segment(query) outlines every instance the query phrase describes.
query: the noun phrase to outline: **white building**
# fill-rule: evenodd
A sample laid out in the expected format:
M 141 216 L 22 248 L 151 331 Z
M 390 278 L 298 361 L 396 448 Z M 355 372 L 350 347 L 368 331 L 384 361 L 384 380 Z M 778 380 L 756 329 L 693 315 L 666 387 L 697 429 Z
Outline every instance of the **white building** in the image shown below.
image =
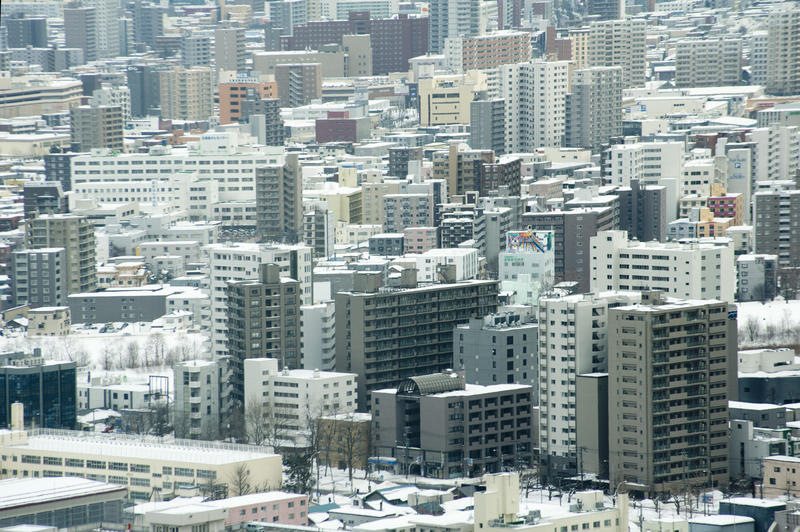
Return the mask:
M 208 330 L 211 325 L 211 303 L 209 295 L 206 290 L 186 287 L 179 293 L 168 295 L 166 299 L 166 304 L 168 313 L 172 313 L 180 311 L 190 312 L 192 315 L 191 320 L 193 328 L 200 330 Z
M 632 179 L 638 179 L 643 185 L 660 185 L 662 178 L 671 178 L 679 181 L 681 177 L 681 165 L 676 163 L 682 161 L 684 154 L 684 145 L 680 142 L 627 142 L 623 144 L 611 145 L 609 152 L 608 164 L 603 173 L 610 185 L 629 186 Z
M 417 281 L 427 283 L 441 282 L 442 268 L 448 266 L 454 268 L 454 278 L 451 282 L 473 279 L 477 278 L 479 263 L 478 250 L 474 248 L 435 248 L 420 254 L 407 254 L 392 261 L 392 264 L 406 265 L 417 269 Z
M 506 251 L 499 253 L 499 278 L 502 291 L 513 291 L 515 295 L 514 303 L 518 304 L 537 305 L 539 294 L 553 284 L 554 274 L 554 259 L 553 236 L 552 231 L 509 231 L 507 235 Z
M 121 106 L 123 122 L 131 121 L 130 89 L 126 86 L 121 86 L 115 87 L 108 84 L 103 84 L 101 88 L 94 91 L 92 95 L 93 105 L 98 106 Z
M 312 300 L 312 250 L 304 245 L 261 244 L 251 243 L 233 243 L 231 244 L 213 244 L 206 247 L 210 262 L 212 310 L 212 348 L 215 355 L 226 354 L 227 308 L 226 286 L 228 281 L 257 279 L 259 263 L 274 263 L 279 265 L 281 277 L 294 279 L 300 282 L 302 304 L 310 304 Z
M 686 299 L 714 299 L 730 302 L 735 300 L 736 282 L 732 241 L 727 238 L 706 238 L 688 241 L 666 243 L 629 241 L 626 231 L 603 231 L 591 238 L 591 290 L 595 292 L 605 290 L 661 290 L 670 296 Z
M 86 380 L 77 382 L 77 407 L 79 411 L 99 409 L 128 410 L 139 410 L 151 408 L 156 398 L 148 384 L 128 382 L 120 377 L 112 377 L 108 376 L 94 377 L 87 375 Z
M 356 374 L 322 371 L 315 369 L 278 370 L 278 360 L 270 358 L 254 358 L 244 360 L 244 376 L 245 416 L 248 409 L 263 407 L 265 425 L 274 425 L 280 428 L 280 438 L 297 442 L 302 440 L 304 432 L 308 425 L 307 421 L 325 415 L 355 412 L 357 404 L 356 395 Z
M 676 87 L 721 86 L 737 85 L 741 82 L 742 62 L 742 39 L 731 36 L 721 36 L 716 38 L 679 40 L 676 44 L 675 63 L 675 71 Z
M 224 357 L 215 361 L 207 360 L 189 360 L 178 363 L 173 367 L 174 383 L 174 417 L 175 437 L 182 438 L 212 440 L 220 438 L 221 423 L 227 422 L 223 416 L 226 412 L 230 395 L 228 359 Z
M 531 152 L 540 147 L 556 147 L 561 145 L 565 130 L 565 100 L 568 89 L 568 61 L 534 61 L 526 63 L 501 65 L 498 70 L 500 87 L 497 96 L 505 100 L 505 153 Z
M 331 371 L 335 369 L 335 305 L 333 300 L 301 306 L 301 351 L 303 366 L 307 369 L 317 368 L 323 371 Z
M 540 414 L 539 427 L 541 456 L 549 475 L 576 474 L 578 465 L 578 432 L 581 428 L 576 423 L 576 379 L 578 375 L 608 371 L 608 359 L 607 322 L 609 305 L 613 303 L 628 304 L 640 302 L 641 296 L 639 292 L 601 292 L 596 294 L 539 297 L 539 327 L 540 393 L 539 400 Z

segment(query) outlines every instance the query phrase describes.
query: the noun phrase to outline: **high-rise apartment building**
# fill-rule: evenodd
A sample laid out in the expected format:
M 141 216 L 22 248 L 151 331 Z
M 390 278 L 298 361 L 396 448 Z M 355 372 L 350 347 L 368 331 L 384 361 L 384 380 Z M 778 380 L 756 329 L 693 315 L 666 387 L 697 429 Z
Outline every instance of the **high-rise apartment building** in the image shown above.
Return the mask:
M 88 151 L 99 148 L 106 148 L 114 150 L 123 150 L 124 146 L 123 139 L 124 120 L 121 106 L 112 106 L 104 105 L 90 106 L 86 105 L 72 108 L 70 112 L 72 144 L 80 151 Z
M 613 20 L 625 18 L 625 8 L 626 0 L 589 0 L 587 3 L 587 11 L 589 16 L 596 16 L 602 20 Z
M 315 258 L 324 258 L 334 254 L 334 214 L 328 207 L 326 202 L 315 202 L 312 206 L 304 208 L 303 221 L 303 240 L 306 245 L 312 248 Z
M 278 359 L 283 368 L 301 368 L 300 349 L 300 282 L 280 275 L 280 266 L 270 263 L 261 263 L 258 268 L 259 276 L 255 280 L 228 281 L 226 290 L 227 306 L 227 351 L 231 358 L 233 397 L 240 402 L 244 402 L 244 361 L 248 359 L 269 357 Z
M 479 0 L 432 0 L 429 7 L 429 49 L 431 53 L 439 54 L 444 52 L 446 39 L 450 37 L 456 37 L 463 36 L 468 37 L 480 35 L 485 24 L 482 20 L 481 4 Z
M 505 153 L 532 152 L 541 147 L 560 147 L 564 138 L 565 118 L 565 100 L 568 89 L 568 61 L 533 61 L 526 63 L 510 64 L 499 67 L 500 96 L 505 100 Z
M 95 89 L 92 93 L 92 106 L 119 106 L 121 109 L 123 122 L 131 120 L 131 95 L 130 90 L 126 85 L 115 87 L 109 84 L 103 83 L 100 88 Z
M 211 281 L 211 293 L 212 349 L 215 356 L 226 355 L 227 319 L 227 285 L 229 281 L 258 279 L 259 269 L 261 263 L 279 264 L 281 277 L 300 281 L 300 304 L 312 304 L 312 250 L 305 245 L 272 245 L 248 243 L 233 243 L 231 244 L 211 244 L 206 247 L 210 261 Z
M 41 214 L 55 214 L 68 212 L 68 202 L 60 182 L 55 181 L 33 182 L 26 182 L 23 189 L 23 200 L 25 219 L 34 218 Z
M 152 48 L 156 38 L 160 36 L 164 33 L 164 20 L 166 13 L 166 9 L 162 6 L 153 4 L 149 2 L 140 0 L 135 5 L 133 9 L 133 42 L 141 46 Z
M 78 48 L 83 50 L 84 60 L 87 62 L 94 61 L 102 57 L 99 45 L 97 12 L 95 8 L 91 7 L 83 7 L 73 6 L 64 8 L 64 23 L 65 43 L 67 48 Z
M 252 135 L 259 139 L 259 143 L 268 146 L 284 146 L 285 130 L 284 123 L 280 115 L 280 100 L 277 98 L 261 98 L 255 95 L 248 95 L 247 99 L 243 103 L 243 114 L 247 119 L 251 127 L 250 131 Z
M 577 425 L 577 412 L 583 405 L 577 405 L 577 376 L 607 372 L 609 367 L 607 356 L 609 346 L 607 341 L 609 308 L 616 305 L 633 303 L 639 300 L 639 293 L 606 292 L 597 294 L 580 294 L 564 296 L 548 296 L 539 298 L 539 370 L 538 402 L 540 410 L 539 427 L 539 442 L 542 465 L 548 477 L 572 476 L 581 472 L 581 452 L 578 443 L 582 427 Z
M 470 137 L 469 144 L 472 149 L 479 150 L 492 150 L 497 155 L 503 155 L 505 148 L 505 101 L 500 98 L 495 99 L 484 99 L 471 101 L 470 107 Z
M 632 179 L 629 187 L 619 187 L 613 193 L 619 197 L 620 213 L 620 229 L 628 232 L 629 236 L 643 242 L 654 241 L 664 241 L 666 237 L 667 211 L 667 187 L 654 185 L 641 185 L 638 180 Z
M 38 248 L 40 249 L 16 251 L 12 254 L 10 269 L 13 285 L 13 306 L 27 305 L 32 308 L 62 306 L 67 304 L 68 287 L 67 278 L 64 274 L 66 269 L 66 253 L 64 248 Z
M 797 272 L 800 268 L 800 238 L 796 237 L 797 228 L 800 224 L 800 190 L 793 189 L 789 190 L 770 190 L 757 192 L 753 195 L 754 245 L 755 252 L 759 254 L 770 254 L 777 255 L 778 261 L 779 274 L 786 278 L 793 271 Z M 792 285 L 800 285 L 800 281 L 796 281 Z
M 732 303 L 735 298 L 735 266 L 732 240 L 725 238 L 709 238 L 690 241 L 672 242 L 644 242 L 628 240 L 628 234 L 624 231 L 603 231 L 591 238 L 591 290 L 660 290 L 671 296 L 689 299 L 715 299 Z
M 723 488 L 729 483 L 728 401 L 737 398 L 737 323 L 735 309 L 727 303 L 711 300 L 689 300 L 666 298 L 661 292 L 644 292 L 640 305 L 619 306 L 608 311 L 609 380 L 609 464 L 611 484 L 630 483 L 651 496 L 657 493 L 685 493 L 697 489 Z
M 205 121 L 215 115 L 214 108 L 214 71 L 208 67 L 200 67 L 186 68 L 177 66 L 172 69 L 159 72 L 159 87 L 161 111 L 161 119 L 195 121 Z
M 676 87 L 721 86 L 736 85 L 741 82 L 742 72 L 742 39 L 737 37 L 724 36 L 715 38 L 679 40 L 676 44 L 675 67 L 675 73 Z
M 126 84 L 130 91 L 130 108 L 132 117 L 143 117 L 156 114 L 156 110 L 160 105 L 160 89 L 159 76 L 157 67 L 148 65 L 136 65 L 128 67 L 126 74 Z
M 67 214 L 48 214 L 29 220 L 26 225 L 26 239 L 28 249 L 53 248 L 64 248 L 65 258 L 61 268 L 61 275 L 65 275 L 68 285 L 68 293 L 91 292 L 96 286 L 95 236 L 94 225 L 87 217 Z
M 359 409 L 366 409 L 371 402 L 371 391 L 396 386 L 403 380 L 422 373 L 440 372 L 453 367 L 453 345 L 452 330 L 457 324 L 497 311 L 498 281 L 472 281 L 416 287 L 416 278 L 407 283 L 408 288 L 380 289 L 377 277 L 370 274 L 357 274 L 353 291 L 336 293 L 336 370 L 357 373 Z
M 296 107 L 308 104 L 311 100 L 321 98 L 322 90 L 322 65 L 318 63 L 311 63 L 307 64 L 279 64 L 275 66 L 275 75 L 281 107 Z
M 594 21 L 587 27 L 570 31 L 570 37 L 572 41 L 573 60 L 577 68 L 584 68 L 598 66 L 620 66 L 623 70 L 622 78 L 623 88 L 643 86 L 645 82 L 646 64 L 645 20 L 628 18 L 623 20 Z
M 230 357 L 220 357 L 214 360 L 188 360 L 177 363 L 173 368 L 174 380 L 174 425 L 176 438 L 212 440 L 221 438 L 229 421 L 230 406 Z
M 566 95 L 565 108 L 565 145 L 571 147 L 597 149 L 611 138 L 622 134 L 622 67 L 594 67 L 586 69 L 579 69 L 572 72 L 570 93 Z
M 781 95 L 792 95 L 800 93 L 800 41 L 797 37 L 797 29 L 800 24 L 800 5 L 794 2 L 784 2 L 775 6 L 770 11 L 768 19 L 768 32 L 766 74 L 766 89 L 770 94 Z
M 271 165 L 260 167 L 256 170 L 256 222 L 257 238 L 261 241 L 269 241 L 293 244 L 301 240 L 302 232 L 302 171 L 297 153 L 287 153 L 284 165 Z
M 215 42 L 214 46 L 215 64 L 216 71 L 232 71 L 237 72 L 245 70 L 247 65 L 247 52 L 245 42 L 245 28 L 230 27 L 232 28 L 217 28 L 215 31 Z
M 509 64 L 526 62 L 531 59 L 531 38 L 530 33 L 521 31 L 503 30 L 482 35 L 470 36 L 451 36 L 446 39 L 444 48 L 445 62 L 448 70 L 459 73 L 477 69 L 486 69 L 495 68 L 503 64 Z
M 187 30 L 182 32 L 180 39 L 181 62 L 184 67 L 189 68 L 197 66 L 210 66 L 212 63 L 212 40 L 210 32 L 191 31 Z
M 451 141 L 447 150 L 434 151 L 433 158 L 433 178 L 446 181 L 448 194 L 453 195 L 459 195 L 469 191 L 477 191 L 479 187 L 481 164 L 486 163 L 493 163 L 495 159 L 493 151 L 485 149 L 471 149 L 467 146 L 457 141 Z

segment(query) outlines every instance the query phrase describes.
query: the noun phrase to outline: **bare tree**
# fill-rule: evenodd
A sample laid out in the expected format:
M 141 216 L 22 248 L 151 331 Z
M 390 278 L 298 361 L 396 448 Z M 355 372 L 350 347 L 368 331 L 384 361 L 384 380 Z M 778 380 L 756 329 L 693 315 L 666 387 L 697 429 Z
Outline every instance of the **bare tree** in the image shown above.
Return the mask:
M 132 341 L 127 344 L 126 350 L 125 365 L 126 368 L 135 368 L 139 367 L 140 361 L 139 345 L 137 341 Z
M 252 480 L 250 471 L 246 464 L 240 463 L 231 474 L 228 483 L 230 490 L 232 496 L 239 496 L 251 493 L 252 489 Z
M 745 330 L 748 337 L 748 342 L 755 342 L 758 336 L 761 327 L 758 318 L 754 316 L 750 316 L 745 323 Z
M 353 414 L 348 414 L 343 421 L 345 422 L 339 424 L 337 432 L 337 439 L 341 438 L 341 442 L 344 453 L 345 464 L 348 470 L 348 475 L 351 485 L 353 478 L 353 471 L 357 465 L 368 458 L 368 453 L 367 449 L 371 438 L 371 423 L 358 421 Z
M 253 396 L 247 402 L 244 412 L 244 419 L 247 442 L 257 445 L 263 445 L 267 440 L 267 410 L 263 402 L 257 397 Z

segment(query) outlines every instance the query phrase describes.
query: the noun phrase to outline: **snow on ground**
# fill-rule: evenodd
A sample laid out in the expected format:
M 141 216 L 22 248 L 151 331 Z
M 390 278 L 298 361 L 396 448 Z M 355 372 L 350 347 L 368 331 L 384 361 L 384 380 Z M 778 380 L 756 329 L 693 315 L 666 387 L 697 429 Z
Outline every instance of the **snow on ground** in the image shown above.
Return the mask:
M 4 335 L 0 337 L 0 351 L 19 351 L 32 352 L 34 348 L 40 348 L 43 358 L 50 360 L 74 360 L 79 365 L 95 371 L 151 372 L 155 369 L 168 369 L 177 361 L 191 359 L 202 359 L 210 357 L 208 339 L 204 333 L 166 330 L 151 327 L 150 323 L 113 324 L 107 325 L 101 324 L 91 325 L 77 324 L 72 327 L 70 335 L 62 337 L 30 337 L 24 333 L 4 331 Z
M 737 303 L 740 347 L 755 347 L 771 345 L 784 345 L 796 343 L 800 343 L 800 300 L 789 300 L 777 299 L 766 303 L 756 302 Z

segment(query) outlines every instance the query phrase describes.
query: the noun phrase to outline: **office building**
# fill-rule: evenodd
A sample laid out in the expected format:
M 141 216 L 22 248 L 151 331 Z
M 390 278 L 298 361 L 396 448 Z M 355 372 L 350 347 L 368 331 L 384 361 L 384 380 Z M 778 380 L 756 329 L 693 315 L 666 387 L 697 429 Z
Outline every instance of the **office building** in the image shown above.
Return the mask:
M 282 368 L 298 368 L 302 366 L 301 354 L 300 313 L 300 283 L 293 279 L 281 277 L 278 265 L 261 263 L 258 278 L 251 280 L 231 281 L 227 282 L 227 353 L 231 357 L 232 373 L 231 377 L 233 398 L 241 403 L 245 400 L 244 393 L 244 361 L 253 358 L 273 357 L 280 362 Z
M 538 324 L 527 314 L 523 310 L 517 311 L 512 310 L 470 320 L 467 324 L 457 326 L 453 332 L 453 346 L 454 366 L 463 372 L 466 382 L 485 386 L 507 383 L 529 384 L 533 387 L 534 403 L 538 397 L 539 376 L 538 345 Z
M 297 153 L 288 153 L 286 157 L 286 162 L 282 165 L 270 165 L 259 167 L 256 171 L 256 228 L 258 240 L 264 242 L 272 241 L 293 244 L 301 240 L 303 228 L 302 193 L 302 174 Z
M 605 183 L 624 186 L 631 186 L 632 180 L 637 179 L 641 185 L 663 185 L 662 179 L 674 179 L 676 183 L 680 183 L 682 172 L 682 166 L 675 161 L 682 161 L 684 156 L 684 146 L 683 142 L 667 141 L 656 142 L 627 142 L 623 144 L 614 144 L 604 153 L 603 174 Z M 668 216 L 668 222 L 675 218 Z
M 531 231 L 553 231 L 554 269 L 554 283 L 560 283 L 566 281 L 577 283 L 575 288 L 579 291 L 588 291 L 591 279 L 590 251 L 590 239 L 600 231 L 609 230 L 615 228 L 615 209 L 611 206 L 589 208 L 578 208 L 571 210 L 561 210 L 538 213 L 526 213 L 521 217 L 524 228 L 530 226 Z
M 372 54 L 370 75 L 385 75 L 392 72 L 406 72 L 409 68 L 409 59 L 429 53 L 428 37 L 429 17 L 414 17 L 401 13 L 395 17 L 376 17 L 366 10 L 367 5 L 359 3 L 360 7 L 335 20 L 311 21 L 304 25 L 295 26 L 291 35 L 281 36 L 281 50 L 320 50 L 324 45 L 332 43 L 345 45 L 345 36 L 368 35 Z
M 798 49 L 800 45 L 795 33 L 800 20 L 800 6 L 793 2 L 778 3 L 769 11 L 768 22 L 768 33 L 766 67 L 766 89 L 768 93 L 776 95 L 792 95 L 800 93 L 800 53 Z
M 67 278 L 64 274 L 66 267 L 66 253 L 64 248 L 39 248 L 41 249 L 16 251 L 12 253 L 10 273 L 13 281 L 13 306 L 27 305 L 32 308 L 62 306 L 67 302 L 68 287 Z
M 598 149 L 611 138 L 622 135 L 622 69 L 618 67 L 595 67 L 575 70 L 571 73 L 571 89 L 565 100 L 565 145 L 570 147 Z
M 595 16 L 601 20 L 615 20 L 625 18 L 625 8 L 626 0 L 589 0 L 587 3 L 587 11 L 589 16 Z
M 499 253 L 498 264 L 498 278 L 501 282 L 502 291 L 514 292 L 514 300 L 516 304 L 536 305 L 540 294 L 549 290 L 554 284 L 554 260 L 553 233 L 548 231 L 509 231 L 506 235 L 506 243 L 504 251 Z
M 270 2 L 268 6 L 269 18 L 272 28 L 281 28 L 281 35 L 292 35 L 294 27 L 305 25 L 308 21 L 308 6 L 310 2 L 307 0 L 281 0 L 274 2 Z
M 462 375 L 447 372 L 414 376 L 403 380 L 393 389 L 375 390 L 372 395 L 371 411 L 373 418 L 374 447 L 379 455 L 396 458 L 403 472 L 437 478 L 467 477 L 503 471 L 516 465 L 532 464 L 534 442 L 532 425 L 535 420 L 532 386 L 520 384 L 483 385 L 466 384 Z
M 370 394 L 374 390 L 398 385 L 402 380 L 421 373 L 442 371 L 453 367 L 452 335 L 439 333 L 466 321 L 497 311 L 497 281 L 473 281 L 417 287 L 415 278 L 406 280 L 406 289 L 381 290 L 376 275 L 356 273 L 354 291 L 336 293 L 336 371 L 357 373 L 359 409 L 364 410 L 370 403 Z
M 123 322 L 132 322 L 153 321 L 167 314 L 167 297 L 187 291 L 187 288 L 156 284 L 146 284 L 141 286 L 109 287 L 93 292 L 83 292 L 71 293 L 67 298 L 67 303 L 70 307 L 73 319 L 77 323 L 106 323 L 114 321 Z M 144 271 L 142 267 L 139 279 L 144 280 Z
M 470 103 L 470 137 L 469 144 L 472 149 L 479 150 L 492 150 L 497 155 L 502 155 L 505 150 L 505 100 L 499 99 L 489 99 L 475 100 Z
M 65 275 L 68 283 L 68 293 L 85 292 L 93 290 L 96 284 L 95 241 L 94 227 L 90 220 L 83 216 L 63 214 L 42 215 L 29 221 L 26 225 L 26 235 L 27 247 L 32 250 L 43 248 L 64 248 L 64 260 L 61 270 L 61 275 Z
M 76 423 L 76 363 L 59 361 L 44 360 L 39 349 L 35 349 L 32 355 L 19 352 L 0 353 L 0 411 L 0 428 L 12 428 L 14 403 L 21 403 L 24 408 L 23 426 L 33 428 L 49 428 L 72 429 Z
M 265 99 L 273 99 L 277 97 L 277 84 L 273 82 L 261 82 L 256 79 L 246 78 L 238 78 L 218 84 L 220 125 L 235 122 L 247 121 L 250 114 L 265 114 L 262 109 L 258 109 L 257 103 Z
M 322 65 L 318 63 L 310 63 L 308 64 L 277 64 L 274 71 L 281 107 L 296 107 L 308 104 L 312 100 L 321 98 L 322 92 Z
M 231 391 L 229 357 L 220 357 L 214 360 L 188 360 L 177 363 L 173 368 L 174 380 L 174 424 L 175 438 L 213 440 L 220 439 L 227 429 L 226 425 L 229 423 Z
M 86 105 L 72 108 L 70 112 L 71 126 L 71 137 L 73 145 L 77 150 L 86 152 L 94 149 L 103 148 L 114 150 L 124 150 L 123 137 L 124 121 L 121 107 L 104 105 L 90 106 Z
M 446 38 L 463 36 L 470 37 L 482 34 L 486 24 L 482 19 L 481 3 L 477 0 L 432 0 L 429 7 L 429 52 L 435 54 L 444 53 Z
M 724 488 L 729 483 L 728 401 L 736 398 L 737 360 L 737 316 L 728 303 L 711 300 L 690 300 L 667 298 L 660 291 L 643 292 L 641 305 L 619 306 L 608 311 L 609 381 L 609 452 L 610 482 L 615 485 L 621 482 L 634 484 L 642 493 L 682 493 L 692 489 Z
M 583 426 L 577 424 L 577 415 L 583 405 L 577 402 L 577 378 L 581 375 L 604 373 L 610 368 L 607 356 L 608 343 L 606 338 L 609 328 L 607 318 L 610 307 L 639 301 L 639 294 L 632 292 L 603 292 L 597 293 L 570 295 L 552 295 L 539 298 L 539 373 L 538 400 L 540 412 L 539 427 L 541 467 L 546 471 L 546 476 L 551 479 L 564 476 L 573 476 L 584 472 L 578 441 L 584 439 L 583 431 L 594 431 L 605 423 L 598 421 L 597 425 Z M 588 404 L 596 403 L 597 398 Z
M 352 414 L 356 408 L 356 375 L 349 373 L 340 373 L 324 371 L 317 369 L 287 369 L 279 370 L 278 360 L 274 358 L 252 358 L 244 361 L 244 405 L 246 416 L 249 410 L 262 413 L 264 417 L 263 421 L 268 427 L 267 432 L 281 439 L 299 446 L 307 444 L 307 430 L 310 423 L 322 416 L 338 414 Z
M 639 87 L 644 86 L 646 75 L 646 52 L 645 33 L 646 21 L 642 19 L 626 18 L 628 19 L 599 21 L 591 22 L 588 27 L 569 31 L 572 42 L 573 60 L 577 68 L 583 68 L 601 66 L 618 66 L 622 68 L 622 82 L 623 88 Z
M 83 431 L 50 432 L 46 431 L 0 431 L 0 467 L 9 471 L 18 470 L 17 477 L 82 477 L 95 480 L 105 477 L 107 481 L 127 489 L 128 498 L 140 502 L 149 502 L 154 491 L 171 498 L 186 487 L 201 489 L 211 486 L 234 493 L 237 469 L 245 468 L 253 484 L 274 488 L 281 485 L 281 456 L 264 452 L 262 447 L 214 442 L 193 442 L 186 439 L 167 442 L 144 436 L 128 434 L 106 434 Z
M 83 51 L 84 61 L 89 62 L 94 61 L 103 57 L 101 49 L 100 51 L 98 17 L 97 10 L 92 7 L 82 7 L 75 6 L 64 8 L 64 23 L 65 43 L 67 48 L 77 48 Z
M 217 71 L 232 71 L 237 72 L 246 70 L 247 62 L 247 52 L 245 44 L 245 28 L 240 28 L 233 27 L 229 28 L 217 28 L 215 31 L 215 42 L 214 46 L 215 62 L 215 67 Z
M 161 113 L 161 118 L 182 121 L 206 121 L 215 114 L 214 109 L 214 71 L 208 67 L 200 67 L 186 68 L 177 66 L 172 69 L 159 72 L 159 89 Z
M 127 67 L 126 74 L 126 84 L 130 91 L 130 108 L 132 117 L 143 117 L 156 114 L 156 110 L 160 105 L 160 85 L 158 71 L 157 67 L 146 65 L 136 65 Z
M 676 44 L 675 61 L 675 78 L 676 86 L 681 87 L 726 86 L 737 85 L 741 82 L 742 72 L 742 39 L 735 37 L 725 36 L 716 38 L 679 40 Z
M 420 126 L 430 126 L 450 124 L 470 124 L 471 102 L 475 99 L 476 94 L 486 90 L 486 75 L 478 71 L 469 71 L 464 74 L 446 75 L 437 75 L 420 79 L 418 83 Z
M 13 16 L 4 17 L 3 25 L 7 28 L 7 48 L 46 48 L 48 45 L 48 34 L 47 19 L 40 17 L 28 17 L 21 14 Z
M 732 303 L 735 299 L 735 269 L 732 242 L 728 238 L 690 240 L 678 242 L 644 242 L 628 240 L 627 231 L 604 231 L 591 238 L 591 287 L 592 291 L 605 290 L 660 290 L 670 296 L 688 299 L 715 299 Z
M 445 39 L 444 55 L 447 69 L 454 72 L 461 73 L 471 70 L 485 70 L 495 68 L 503 64 L 510 64 L 528 62 L 531 58 L 531 38 L 530 33 L 521 31 L 502 30 L 483 35 L 469 36 L 452 36 Z
M 565 101 L 568 90 L 568 61 L 533 61 L 526 63 L 510 64 L 499 67 L 500 96 L 505 100 L 505 153 L 532 152 L 541 147 L 561 147 L 565 130 Z
M 17 76 L 12 85 L 0 92 L 0 118 L 10 118 L 30 116 L 67 111 L 71 108 L 80 104 L 82 93 L 82 85 L 80 81 L 62 78 L 41 82 Z

